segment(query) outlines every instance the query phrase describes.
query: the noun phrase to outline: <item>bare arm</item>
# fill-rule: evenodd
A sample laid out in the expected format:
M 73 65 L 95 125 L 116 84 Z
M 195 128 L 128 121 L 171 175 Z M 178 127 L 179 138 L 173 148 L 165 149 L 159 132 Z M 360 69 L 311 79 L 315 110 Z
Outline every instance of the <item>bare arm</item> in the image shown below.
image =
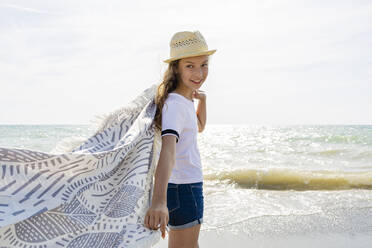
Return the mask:
M 176 141 L 176 137 L 171 135 L 166 135 L 162 137 L 162 145 L 158 163 L 155 173 L 155 178 L 153 194 L 151 205 L 146 214 L 144 222 L 145 226 L 151 229 L 157 230 L 159 223 L 162 234 L 163 240 L 165 237 L 165 229 L 167 224 L 169 220 L 169 214 L 167 206 L 167 187 L 168 183 L 175 161 Z
M 201 132 L 204 130 L 206 123 L 206 97 L 204 94 L 204 97 L 200 99 L 199 100 L 199 101 L 196 113 L 197 114 L 198 124 L 198 131 Z
M 166 198 L 167 186 L 175 161 L 176 137 L 171 135 L 166 135 L 162 137 L 162 145 L 159 159 L 155 174 L 154 192 L 153 193 L 152 204 L 161 203 L 166 204 Z

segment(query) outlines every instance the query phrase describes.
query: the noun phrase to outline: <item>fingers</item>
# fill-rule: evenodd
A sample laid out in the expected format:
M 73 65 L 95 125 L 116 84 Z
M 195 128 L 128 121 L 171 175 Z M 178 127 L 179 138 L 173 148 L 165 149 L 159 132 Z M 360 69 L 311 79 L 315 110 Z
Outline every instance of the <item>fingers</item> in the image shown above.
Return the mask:
M 156 229 L 159 229 L 161 225 L 162 217 L 163 216 L 158 216 L 156 225 Z
M 167 233 L 165 233 L 167 221 L 166 222 L 166 218 L 161 218 L 160 227 L 161 232 L 163 240 L 165 238 L 165 234 Z
M 150 229 L 154 229 L 155 223 L 155 216 L 153 215 L 150 216 L 149 227 Z
M 150 229 L 156 230 L 159 229 L 161 219 L 160 216 L 156 215 L 152 215 L 150 218 Z
M 145 216 L 144 223 L 145 226 L 150 229 L 158 229 L 156 228 L 155 228 L 157 224 L 156 221 L 156 216 L 150 212 L 147 212 Z
M 153 229 L 156 230 L 159 228 L 160 218 L 160 216 L 156 215 L 155 214 L 154 219 Z
M 169 216 L 168 214 L 160 215 L 155 214 L 151 212 L 147 212 L 144 219 L 144 223 L 146 227 L 152 230 L 158 230 L 160 227 L 161 234 L 163 239 L 164 239 L 166 234 L 167 229 L 167 224 L 169 220 Z

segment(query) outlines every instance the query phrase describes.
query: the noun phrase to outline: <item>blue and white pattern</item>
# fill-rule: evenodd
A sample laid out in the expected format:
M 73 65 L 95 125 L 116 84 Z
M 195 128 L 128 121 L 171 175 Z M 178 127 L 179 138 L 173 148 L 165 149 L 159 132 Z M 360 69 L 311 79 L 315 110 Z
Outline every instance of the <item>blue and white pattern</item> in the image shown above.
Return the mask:
M 157 85 L 153 85 L 124 107 L 110 114 L 102 123 L 94 135 L 70 151 L 58 154 L 13 148 L 0 148 L 0 248 L 20 247 L 27 248 L 58 247 L 150 247 L 160 240 L 160 230 L 155 231 L 144 227 L 144 216 L 150 204 L 154 172 L 157 164 L 161 139 L 153 124 L 156 107 L 154 100 Z

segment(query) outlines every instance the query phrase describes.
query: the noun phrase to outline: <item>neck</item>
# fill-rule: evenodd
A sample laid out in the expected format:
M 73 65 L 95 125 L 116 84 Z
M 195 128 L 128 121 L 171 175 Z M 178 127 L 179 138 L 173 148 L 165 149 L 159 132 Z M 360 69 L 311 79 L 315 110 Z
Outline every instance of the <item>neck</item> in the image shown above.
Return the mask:
M 181 84 L 174 90 L 174 92 L 184 96 L 185 97 L 192 101 L 193 99 L 192 94 L 193 96 L 193 90 L 187 87 L 184 87 L 181 82 Z

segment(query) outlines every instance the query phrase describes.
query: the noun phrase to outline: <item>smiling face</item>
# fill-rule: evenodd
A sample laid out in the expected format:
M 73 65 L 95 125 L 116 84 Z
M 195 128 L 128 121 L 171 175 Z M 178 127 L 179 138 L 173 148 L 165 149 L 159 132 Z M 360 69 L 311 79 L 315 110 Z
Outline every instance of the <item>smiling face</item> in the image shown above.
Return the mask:
M 201 56 L 184 58 L 179 61 L 177 70 L 178 74 L 178 77 L 180 81 L 179 90 L 184 92 L 187 95 L 191 96 L 193 91 L 200 88 L 206 79 L 208 75 L 208 65 L 209 55 L 203 55 Z

